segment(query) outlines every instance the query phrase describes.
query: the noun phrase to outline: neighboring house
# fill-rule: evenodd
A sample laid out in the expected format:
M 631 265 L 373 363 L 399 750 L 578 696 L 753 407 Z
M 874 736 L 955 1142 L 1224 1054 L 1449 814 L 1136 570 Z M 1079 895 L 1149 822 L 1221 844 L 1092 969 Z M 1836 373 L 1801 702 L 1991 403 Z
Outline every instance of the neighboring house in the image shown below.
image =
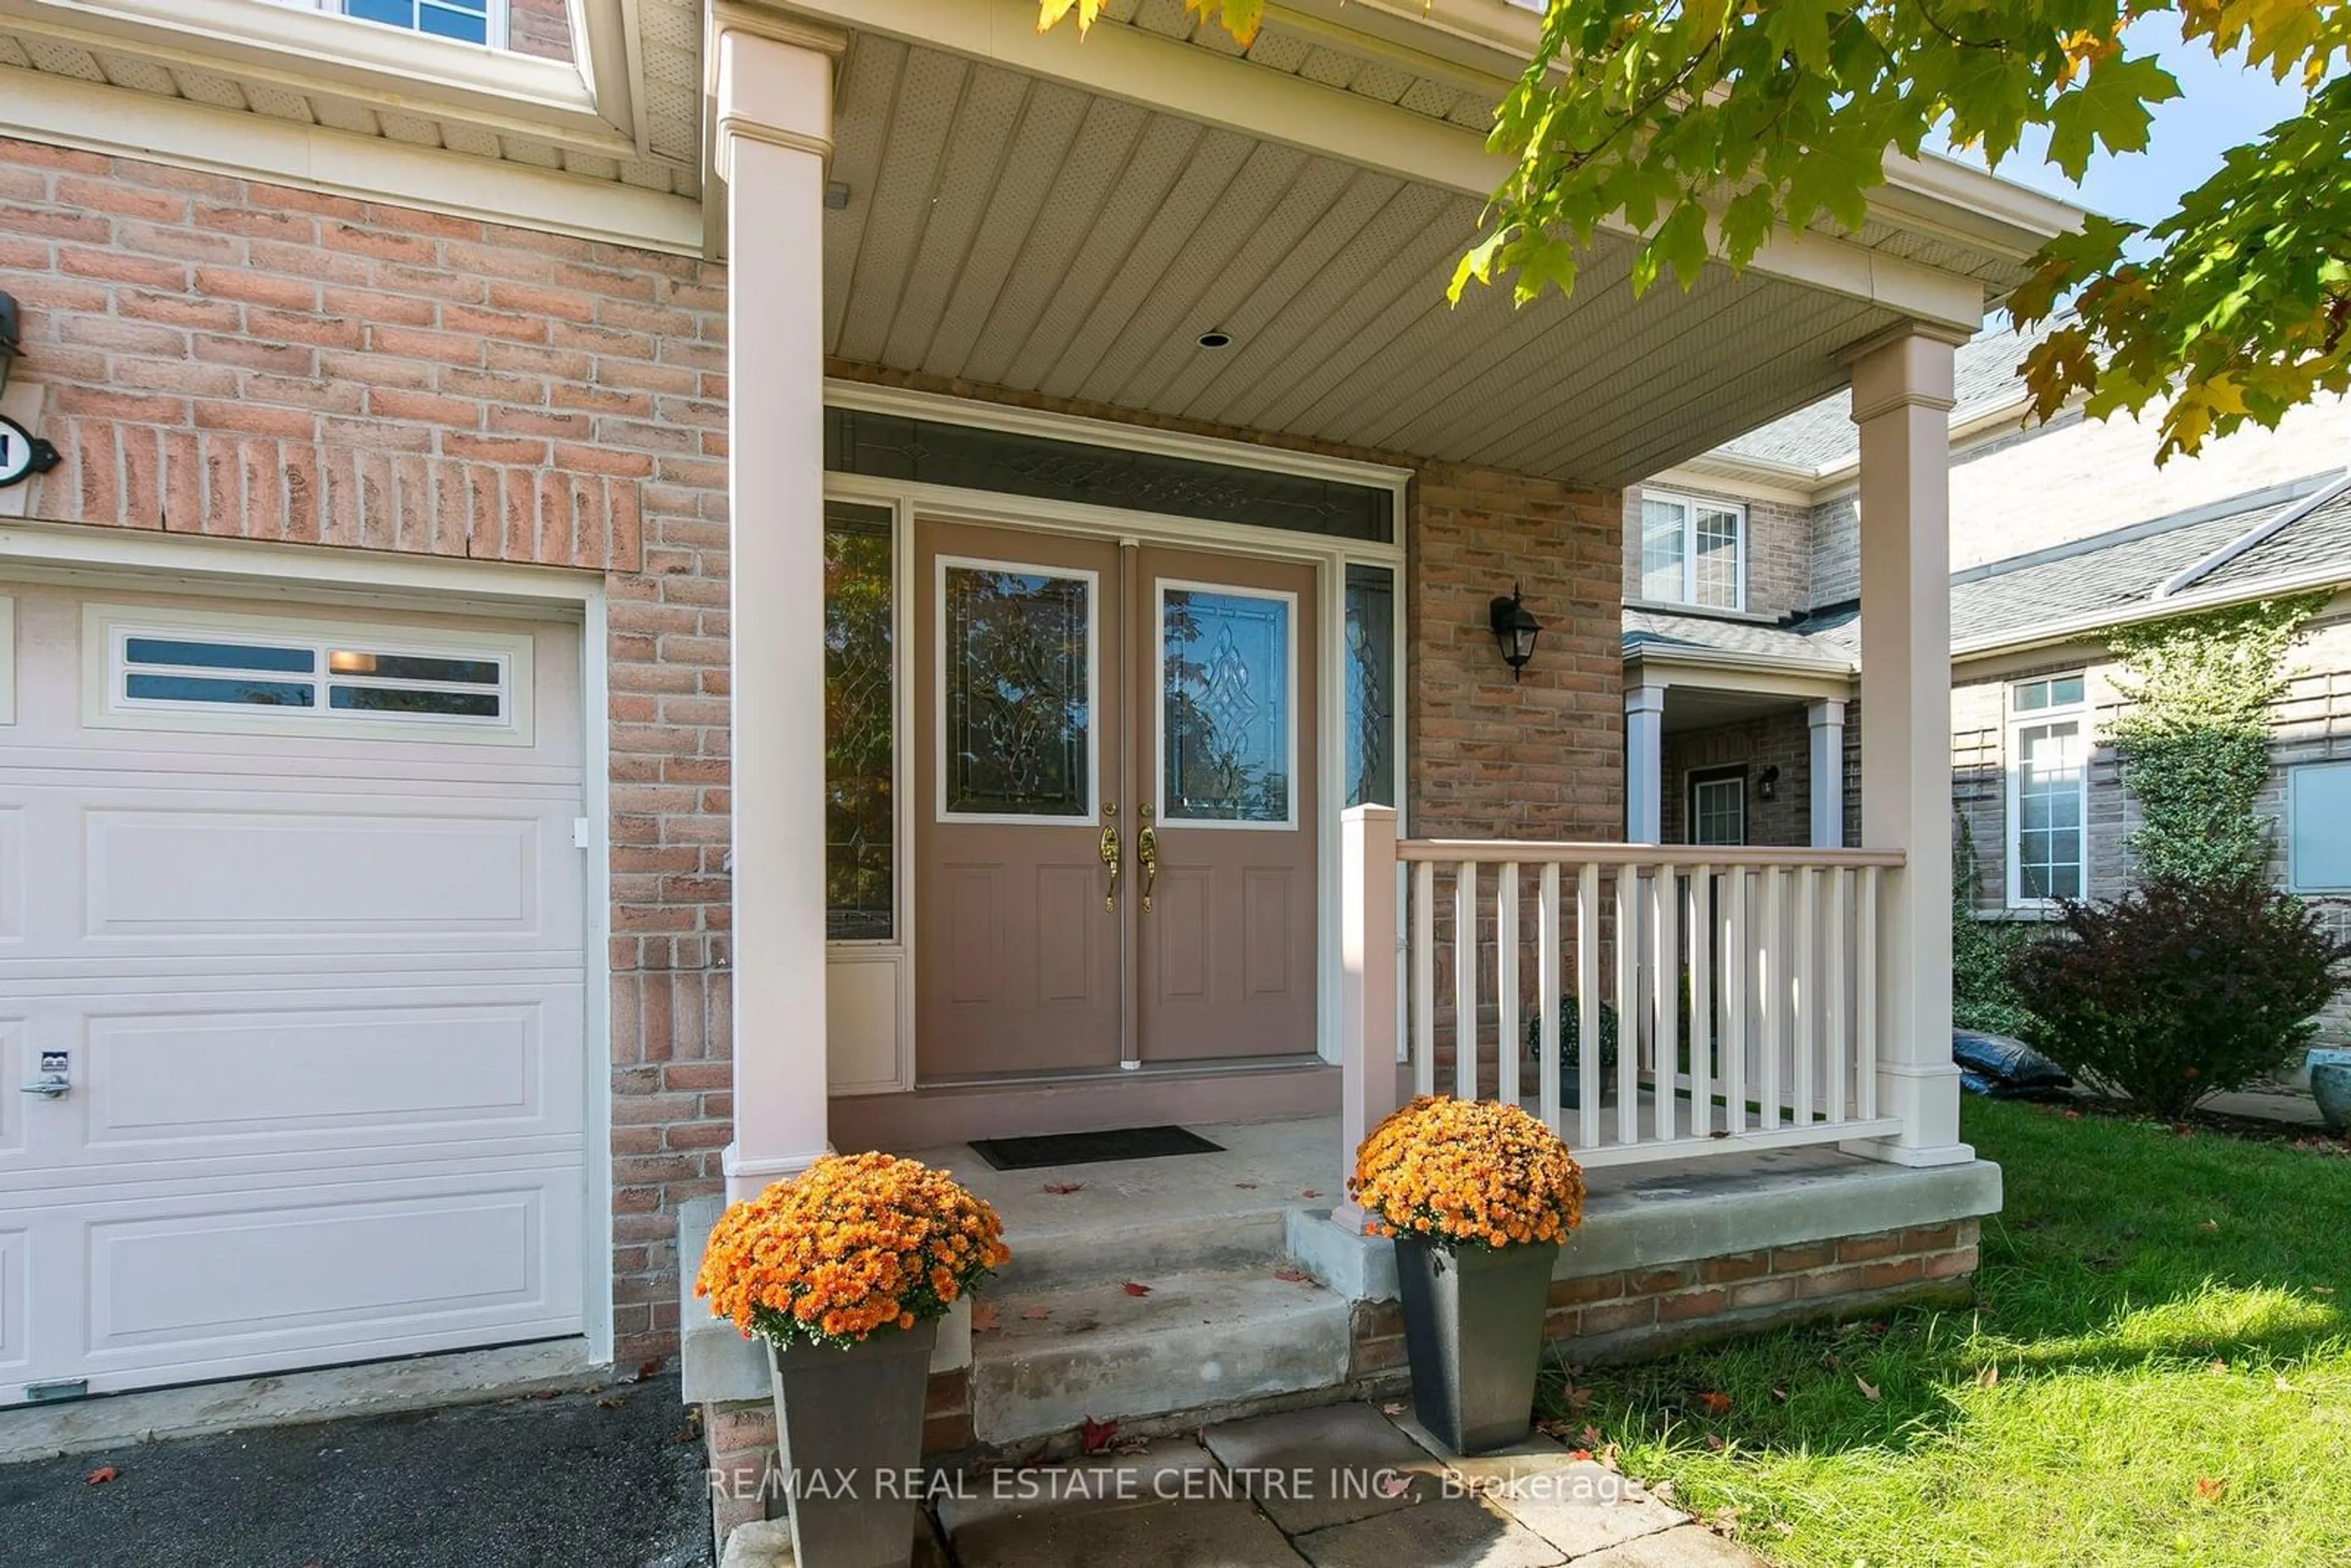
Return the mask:
M 2351 926 L 2351 403 L 2333 399 L 2296 412 L 2275 432 L 2247 430 L 2157 468 L 2152 421 L 2087 422 L 2075 413 L 2027 427 L 2019 364 L 2030 340 L 1997 331 L 1959 350 L 1952 437 L 1952 798 L 1976 854 L 1975 909 L 1986 918 L 2044 919 L 2061 898 L 2115 897 L 2127 886 L 2137 812 L 2106 737 L 2122 706 L 2103 635 L 2110 628 L 2226 604 L 2338 591 L 2296 646 L 2290 693 L 2274 709 L 2273 783 L 2262 805 L 2275 827 L 2274 876 Z M 1645 482 L 1627 529 L 1625 650 L 1632 741 L 1631 837 L 1672 843 L 1828 844 L 1861 842 L 1861 750 L 1854 727 L 1863 605 L 1853 476 L 1856 444 L 1845 402 L 1833 398 Z M 2351 1040 L 2351 1010 L 2339 1004 L 2325 1024 L 2335 1040 Z
M 1558 1071 L 1521 1061 L 1519 1029 L 1563 981 L 1586 1004 L 1673 965 L 1675 924 L 1599 918 L 1603 887 L 1637 904 L 1675 883 L 1616 837 L 1624 812 L 1619 576 L 1625 486 L 1854 383 L 1870 429 L 1871 570 L 1944 558 L 1943 449 L 1915 428 L 1950 399 L 1951 351 L 2073 211 L 1949 162 L 1898 162 L 1863 235 L 1774 238 L 1744 273 L 1632 297 L 1628 238 L 1604 237 L 1573 300 L 1442 292 L 1496 173 L 1482 128 L 1533 43 L 1534 16 L 1486 0 L 1363 0 L 1313 20 L 1279 12 L 1245 53 L 1170 0 L 1114 0 L 1083 42 L 1016 1 L 14 0 L 0 21 L 0 285 L 23 315 L 2 409 L 60 459 L 0 498 L 0 1063 L 32 1092 L 0 1103 L 0 1404 L 516 1343 L 463 1376 L 546 1375 L 684 1351 L 693 1397 L 758 1395 L 760 1370 L 679 1291 L 705 1210 L 841 1148 L 933 1149 L 984 1134 L 1279 1119 L 1325 1175 L 1213 1225 L 1118 1236 L 1181 1261 L 1205 1246 L 1322 1249 L 1324 1289 L 1280 1295 L 1280 1334 L 1188 1319 L 1152 1329 L 1180 1396 L 1110 1359 L 1090 1413 L 1126 1416 L 1392 1376 L 1399 1354 L 1358 1233 L 1302 1211 L 1343 1186 L 1343 1137 L 1412 1086 L 1520 1093 L 1557 1118 Z M 1709 1324 L 1853 1305 L 1966 1273 L 1998 1179 L 1960 1141 L 1938 983 L 1946 823 L 1889 788 L 1865 852 L 1756 852 L 1706 896 L 1858 881 L 1869 961 L 1759 916 L 1720 1052 L 1681 1074 L 1674 1009 L 1631 1030 L 1614 1105 L 1561 1119 L 1601 1176 L 1591 1228 L 1562 1265 L 1556 1330 L 1625 1349 Z M 1873 744 L 1939 768 L 1943 656 L 1933 575 L 1862 678 Z M 1028 1439 L 1075 1372 L 943 1341 L 940 1441 Z M 1605 1168 L 1697 1157 L 1747 1195 L 1689 1224 Z M 1020 1236 L 1031 1281 L 1080 1275 L 1098 1235 Z M 1456 967 L 1454 926 L 1516 910 L 1518 937 Z M 1541 635 L 1512 665 L 1492 627 L 1515 593 Z M 1781 580 L 1769 617 L 1801 607 L 1803 561 L 1756 556 Z M 1412 1068 L 1395 1071 L 1397 929 Z M 757 1446 L 758 1416 L 727 1412 L 713 1440 Z

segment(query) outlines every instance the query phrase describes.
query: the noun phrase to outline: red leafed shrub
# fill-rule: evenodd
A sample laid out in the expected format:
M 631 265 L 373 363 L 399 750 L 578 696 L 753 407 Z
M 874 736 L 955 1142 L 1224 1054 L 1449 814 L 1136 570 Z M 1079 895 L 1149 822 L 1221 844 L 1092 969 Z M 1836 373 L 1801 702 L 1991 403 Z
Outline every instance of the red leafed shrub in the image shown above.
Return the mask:
M 2110 1085 L 2154 1113 L 2176 1118 L 2210 1094 L 2232 1091 L 2281 1064 L 2314 1035 L 2318 1012 L 2351 977 L 2351 945 L 2332 938 L 2308 906 L 2250 876 L 2221 880 L 2157 879 L 2115 901 L 2064 905 L 2061 925 L 2018 953 L 2011 972 L 2022 1002 L 2043 1023 L 2036 1043 L 2071 1071 Z

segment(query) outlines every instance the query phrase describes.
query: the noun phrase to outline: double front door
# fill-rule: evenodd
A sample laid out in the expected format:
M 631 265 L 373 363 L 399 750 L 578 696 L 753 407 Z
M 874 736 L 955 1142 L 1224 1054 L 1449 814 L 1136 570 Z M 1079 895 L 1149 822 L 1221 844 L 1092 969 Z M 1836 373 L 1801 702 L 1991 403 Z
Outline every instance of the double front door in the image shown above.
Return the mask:
M 915 528 L 917 1060 L 925 1082 L 1116 1069 L 1122 1065 L 1310 1055 L 1316 1049 L 1317 634 L 1314 567 L 1196 549 L 925 520 Z

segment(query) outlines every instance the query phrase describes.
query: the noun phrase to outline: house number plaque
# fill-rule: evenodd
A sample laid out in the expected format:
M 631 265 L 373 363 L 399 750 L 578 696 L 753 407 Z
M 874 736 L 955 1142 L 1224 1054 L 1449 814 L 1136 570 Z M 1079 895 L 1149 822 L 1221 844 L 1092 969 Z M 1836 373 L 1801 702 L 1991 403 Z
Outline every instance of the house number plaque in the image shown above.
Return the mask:
M 0 414 L 0 489 L 16 485 L 34 475 L 48 472 L 59 463 L 59 455 L 49 442 L 33 435 L 15 420 Z

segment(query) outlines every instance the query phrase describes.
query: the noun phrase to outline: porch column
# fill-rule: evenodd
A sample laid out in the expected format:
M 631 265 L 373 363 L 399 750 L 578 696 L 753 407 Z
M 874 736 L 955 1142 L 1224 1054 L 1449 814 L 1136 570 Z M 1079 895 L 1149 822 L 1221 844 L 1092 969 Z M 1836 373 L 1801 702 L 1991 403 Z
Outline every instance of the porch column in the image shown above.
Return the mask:
M 1953 335 L 1913 325 L 1870 342 L 1849 361 L 1860 446 L 1862 833 L 1865 847 L 1903 850 L 1906 867 L 1888 881 L 1877 985 L 1880 1110 L 1902 1120 L 1897 1137 L 1853 1145 L 1854 1151 L 1911 1166 L 1955 1163 L 1973 1157 L 1959 1138 L 1959 1075 L 1951 1059 L 1949 412 L 1953 407 Z
M 754 14 L 721 12 L 715 16 L 716 166 L 727 189 L 732 716 L 733 1042 L 735 1140 L 724 1155 L 729 1197 L 743 1197 L 807 1166 L 827 1151 L 826 942 L 823 808 L 821 235 L 835 56 L 821 37 Z
M 1658 684 L 1630 686 L 1625 692 L 1626 750 L 1626 840 L 1633 844 L 1662 843 L 1662 719 L 1666 688 Z
M 1809 704 L 1810 747 L 1809 758 L 1811 828 L 1811 846 L 1817 848 L 1843 848 L 1844 811 L 1844 768 L 1845 702 L 1834 699 L 1819 699 Z
M 1391 806 L 1366 805 L 1349 808 L 1343 813 L 1341 869 L 1342 958 L 1340 1045 L 1343 1072 L 1342 1165 L 1335 1217 L 1350 1234 L 1360 1234 L 1366 1216 L 1345 1195 L 1343 1183 L 1353 1173 L 1355 1154 L 1365 1135 L 1400 1105 L 1398 1067 L 1396 813 Z

